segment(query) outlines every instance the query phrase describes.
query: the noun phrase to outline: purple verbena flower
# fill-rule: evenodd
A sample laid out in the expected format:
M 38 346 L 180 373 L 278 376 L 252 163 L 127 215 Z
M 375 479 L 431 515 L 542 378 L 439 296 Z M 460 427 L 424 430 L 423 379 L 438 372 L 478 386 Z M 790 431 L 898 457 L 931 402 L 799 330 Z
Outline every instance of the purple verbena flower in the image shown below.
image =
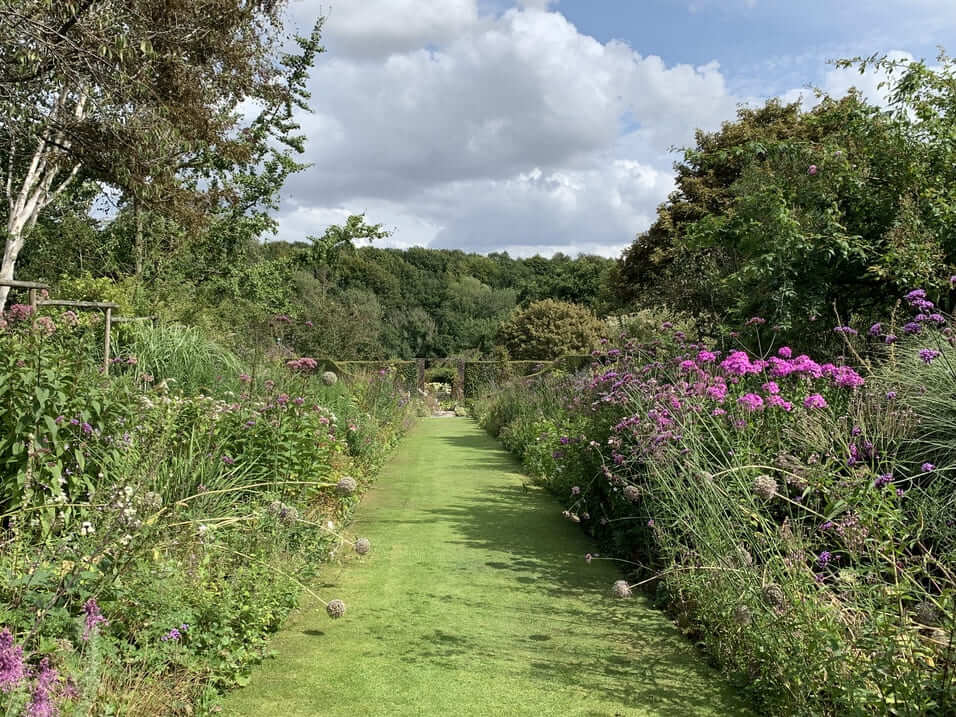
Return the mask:
M 13 636 L 8 628 L 4 628 L 0 633 L 0 692 L 7 693 L 19 686 L 26 674 L 23 659 L 23 648 L 15 644 Z
M 920 349 L 918 353 L 919 353 L 919 357 L 923 362 L 927 364 L 931 364 L 935 359 L 941 355 L 940 351 L 933 349 Z

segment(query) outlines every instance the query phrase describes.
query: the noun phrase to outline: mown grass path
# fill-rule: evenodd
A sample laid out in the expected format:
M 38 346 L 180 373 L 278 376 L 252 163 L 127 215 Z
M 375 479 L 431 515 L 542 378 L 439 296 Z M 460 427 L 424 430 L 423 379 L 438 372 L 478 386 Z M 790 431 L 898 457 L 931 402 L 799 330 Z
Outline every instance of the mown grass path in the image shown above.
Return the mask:
M 587 565 L 582 556 L 594 547 L 580 530 L 559 518 L 560 504 L 536 488 L 525 491 L 516 461 L 468 419 L 443 418 L 424 420 L 404 441 L 357 512 L 353 533 L 371 538 L 373 552 L 332 573 L 320 592 L 346 601 L 348 614 L 333 623 L 319 605 L 299 610 L 273 642 L 280 655 L 257 669 L 249 686 L 234 693 L 226 702 L 226 714 L 338 717 L 533 715 L 748 715 L 741 702 L 663 616 L 637 597 L 622 601 L 610 597 L 609 586 L 619 576 L 612 564 L 599 561 Z

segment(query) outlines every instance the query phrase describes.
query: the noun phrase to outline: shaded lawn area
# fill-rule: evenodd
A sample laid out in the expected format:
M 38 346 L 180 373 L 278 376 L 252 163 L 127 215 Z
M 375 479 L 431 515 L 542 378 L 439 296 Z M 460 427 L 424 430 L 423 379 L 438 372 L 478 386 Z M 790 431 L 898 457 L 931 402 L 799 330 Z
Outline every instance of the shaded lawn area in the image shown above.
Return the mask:
M 610 596 L 610 585 L 621 576 L 610 562 L 585 563 L 583 555 L 594 547 L 580 530 L 560 518 L 561 505 L 539 489 L 524 490 L 517 462 L 469 419 L 427 419 L 410 433 L 359 509 L 351 531 L 372 541 L 372 553 L 362 558 L 350 557 L 342 567 L 326 569 L 326 582 L 317 588 L 326 599 L 343 598 L 349 609 L 344 618 L 331 622 L 320 605 L 305 605 L 273 642 L 280 655 L 257 669 L 249 685 L 230 696 L 225 705 L 227 715 L 394 716 L 417 715 L 750 715 L 746 705 L 667 620 L 640 596 L 621 601 Z

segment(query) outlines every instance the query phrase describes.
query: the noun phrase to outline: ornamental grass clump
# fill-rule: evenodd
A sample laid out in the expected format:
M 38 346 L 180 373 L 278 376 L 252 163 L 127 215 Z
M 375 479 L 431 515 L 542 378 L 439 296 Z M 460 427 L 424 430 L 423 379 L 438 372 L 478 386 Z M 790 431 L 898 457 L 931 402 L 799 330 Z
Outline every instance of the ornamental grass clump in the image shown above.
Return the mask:
M 474 407 L 479 420 L 521 458 L 526 470 L 568 503 L 564 517 L 581 516 L 580 524 L 601 543 L 603 552 L 631 571 L 611 591 L 625 594 L 637 584 L 659 584 L 658 597 L 725 671 L 743 676 L 761 714 L 876 714 L 889 704 L 897 714 L 956 714 L 956 666 L 953 661 L 956 620 L 956 530 L 952 476 L 956 474 L 956 337 L 926 291 L 908 293 L 900 314 L 879 323 L 836 321 L 842 359 L 832 360 L 780 344 L 774 329 L 758 317 L 716 345 L 698 341 L 669 325 L 662 326 L 655 340 L 642 344 L 623 339 L 594 352 L 591 368 L 569 375 L 547 375 L 501 387 Z

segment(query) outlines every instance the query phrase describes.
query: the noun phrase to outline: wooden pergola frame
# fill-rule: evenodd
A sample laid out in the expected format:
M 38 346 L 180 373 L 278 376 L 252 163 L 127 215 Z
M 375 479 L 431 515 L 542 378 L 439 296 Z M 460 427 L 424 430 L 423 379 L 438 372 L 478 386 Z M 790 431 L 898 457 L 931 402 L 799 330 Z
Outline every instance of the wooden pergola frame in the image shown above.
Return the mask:
M 110 357 L 111 330 L 114 323 L 123 323 L 141 321 L 150 321 L 155 329 L 158 321 L 157 316 L 139 317 L 113 317 L 113 311 L 120 308 L 118 304 L 111 302 L 103 302 L 68 300 L 39 299 L 39 291 L 49 290 L 49 285 L 36 282 L 9 280 L 0 280 L 0 286 L 6 286 L 11 288 L 28 290 L 29 304 L 34 311 L 43 306 L 56 306 L 89 310 L 102 310 L 105 314 L 104 358 L 103 367 L 104 374 L 109 375 Z

